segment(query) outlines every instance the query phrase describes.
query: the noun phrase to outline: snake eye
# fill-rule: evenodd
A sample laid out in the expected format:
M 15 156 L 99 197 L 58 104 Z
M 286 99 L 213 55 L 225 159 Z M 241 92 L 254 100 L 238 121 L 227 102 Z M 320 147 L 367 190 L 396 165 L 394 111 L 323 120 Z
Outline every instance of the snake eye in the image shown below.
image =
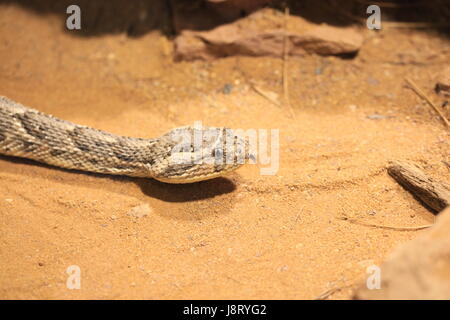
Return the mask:
M 221 158 L 223 154 L 222 155 L 222 150 L 220 149 L 213 149 L 212 154 L 213 157 Z

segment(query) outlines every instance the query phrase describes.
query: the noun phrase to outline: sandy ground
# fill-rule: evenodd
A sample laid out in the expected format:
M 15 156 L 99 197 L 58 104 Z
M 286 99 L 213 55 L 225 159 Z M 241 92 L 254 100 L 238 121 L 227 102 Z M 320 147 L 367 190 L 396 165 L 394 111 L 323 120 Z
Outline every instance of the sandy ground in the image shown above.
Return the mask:
M 436 102 L 444 101 L 433 93 L 434 77 L 450 61 L 448 41 L 437 35 L 410 31 L 388 30 L 378 33 L 365 30 L 366 42 L 355 59 L 309 56 L 289 59 L 289 77 L 291 98 L 296 120 L 285 107 L 276 107 L 249 87 L 249 80 L 256 82 L 261 88 L 282 95 L 282 60 L 274 58 L 231 57 L 212 62 L 172 62 L 172 42 L 156 30 L 134 39 L 122 34 L 81 37 L 64 29 L 61 17 L 39 14 L 13 5 L 1 4 L 0 12 L 0 94 L 58 117 L 118 134 L 140 137 L 156 137 L 173 128 L 200 120 L 206 125 L 250 129 L 280 129 L 280 166 L 276 175 L 262 176 L 259 171 L 264 165 L 248 165 L 226 177 L 191 185 L 168 185 L 151 180 L 97 175 L 58 169 L 26 160 L 0 157 L 0 299 L 117 299 L 126 298 L 165 299 L 311 299 L 330 289 L 337 289 L 330 299 L 349 299 L 358 284 L 366 278 L 366 266 L 381 263 L 393 248 L 417 236 L 421 231 L 398 231 L 363 226 L 339 219 L 346 217 L 369 223 L 394 226 L 417 226 L 432 223 L 435 217 L 389 177 L 385 169 L 389 160 L 413 160 L 423 165 L 429 174 L 441 180 L 450 180 L 449 170 L 442 161 L 449 160 L 449 135 L 435 114 L 404 83 L 404 76 L 412 77 Z M 68 290 L 66 269 L 72 265 L 80 266 L 81 290 Z M 130 208 L 147 203 L 153 212 L 142 219 L 128 215 Z M 389 116 L 381 119 L 369 119 L 374 114 Z M 227 83 L 232 92 L 224 93 L 223 88 Z

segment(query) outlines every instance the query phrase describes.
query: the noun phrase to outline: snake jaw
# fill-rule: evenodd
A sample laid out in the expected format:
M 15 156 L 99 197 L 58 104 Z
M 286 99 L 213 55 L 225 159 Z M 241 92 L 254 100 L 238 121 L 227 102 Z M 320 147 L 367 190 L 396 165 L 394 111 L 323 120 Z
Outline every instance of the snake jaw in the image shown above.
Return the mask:
M 173 184 L 185 184 L 194 183 L 198 182 L 212 179 L 223 176 L 239 168 L 240 167 L 235 167 L 237 168 L 232 168 L 225 170 L 220 171 L 222 172 L 213 173 L 202 175 L 198 175 L 191 177 L 171 177 L 169 178 L 161 176 L 157 176 L 153 177 L 154 179 L 159 181 L 161 182 Z
M 175 128 L 164 136 L 172 145 L 172 151 L 168 161 L 161 166 L 159 172 L 155 173 L 153 177 L 157 180 L 167 183 L 181 184 L 190 183 L 212 179 L 224 175 L 241 167 L 247 160 L 256 158 L 249 150 L 250 150 L 248 141 L 239 136 L 234 134 L 233 130 L 226 128 L 222 128 L 208 127 L 200 129 L 192 127 Z

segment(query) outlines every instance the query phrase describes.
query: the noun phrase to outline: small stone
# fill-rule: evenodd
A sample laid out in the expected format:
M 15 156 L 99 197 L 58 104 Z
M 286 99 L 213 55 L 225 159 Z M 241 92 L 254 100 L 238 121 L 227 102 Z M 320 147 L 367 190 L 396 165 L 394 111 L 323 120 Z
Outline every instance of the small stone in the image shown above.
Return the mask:
M 225 84 L 222 90 L 223 93 L 226 94 L 230 94 L 233 88 L 233 85 L 228 83 L 226 84 Z
M 367 79 L 367 83 L 370 85 L 374 85 L 372 86 L 379 85 L 380 82 L 377 79 L 370 77 L 368 78 Z
M 137 218 L 142 218 L 152 213 L 153 210 L 151 208 L 148 204 L 144 204 L 133 207 L 131 210 L 130 209 L 127 213 L 127 215 Z
M 321 75 L 323 72 L 323 68 L 321 67 L 317 67 L 319 68 L 316 68 L 314 72 L 316 76 L 317 75 Z
M 282 265 L 284 266 L 279 267 L 277 271 L 280 272 L 284 272 L 289 270 L 289 267 L 286 265 Z
M 359 266 L 365 270 L 366 269 L 370 266 L 375 265 L 374 260 L 370 259 L 366 259 L 368 260 L 363 260 L 358 262 L 358 266 Z
M 4 202 L 12 203 L 13 201 L 13 199 L 8 198 L 4 200 L 6 201 Z

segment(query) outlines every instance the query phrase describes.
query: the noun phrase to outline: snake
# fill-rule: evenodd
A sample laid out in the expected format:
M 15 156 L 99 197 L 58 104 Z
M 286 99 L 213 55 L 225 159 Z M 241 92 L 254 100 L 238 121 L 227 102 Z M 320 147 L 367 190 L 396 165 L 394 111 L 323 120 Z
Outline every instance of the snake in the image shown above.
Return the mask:
M 249 159 L 254 159 L 254 155 L 250 152 L 248 140 L 234 130 L 224 127 L 183 126 L 173 129 L 157 138 L 146 139 L 118 135 L 66 121 L 23 105 L 4 96 L 0 96 L 0 154 L 16 157 L 25 158 L 58 167 L 96 173 L 156 179 L 161 182 L 179 184 L 198 182 L 222 176 L 242 166 Z

